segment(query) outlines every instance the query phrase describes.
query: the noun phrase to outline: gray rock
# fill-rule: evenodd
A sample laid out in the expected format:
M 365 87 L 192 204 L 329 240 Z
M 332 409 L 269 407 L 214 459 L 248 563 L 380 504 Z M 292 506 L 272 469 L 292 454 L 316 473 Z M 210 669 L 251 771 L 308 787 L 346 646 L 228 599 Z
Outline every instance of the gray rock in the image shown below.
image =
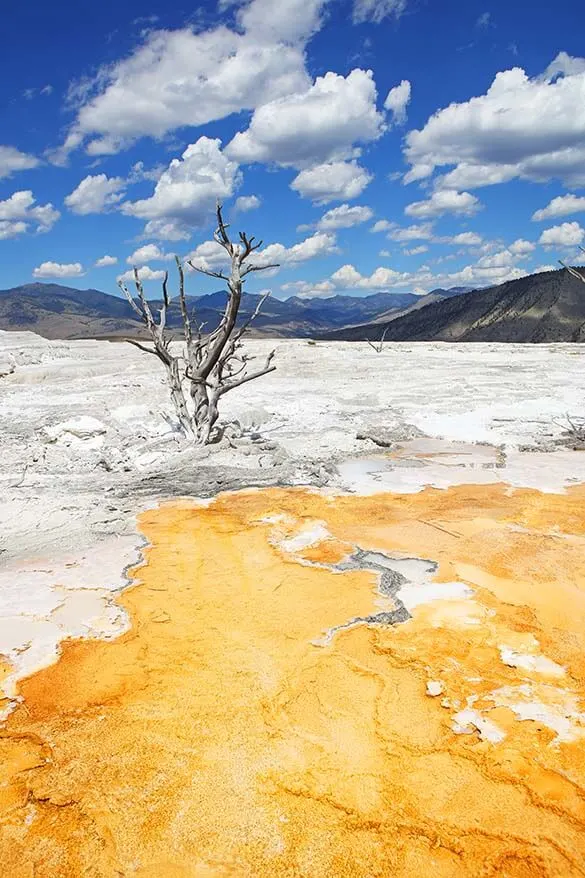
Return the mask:
M 89 441 L 95 442 L 107 433 L 107 428 L 102 422 L 95 418 L 87 415 L 83 415 L 51 426 L 46 426 L 43 431 L 50 441 L 70 445 L 78 442 Z
M 426 437 L 424 433 L 414 425 L 405 423 L 398 423 L 391 427 L 379 427 L 373 426 L 359 431 L 356 435 L 357 440 L 370 440 L 380 447 L 389 448 L 400 442 L 408 441 L 413 439 Z

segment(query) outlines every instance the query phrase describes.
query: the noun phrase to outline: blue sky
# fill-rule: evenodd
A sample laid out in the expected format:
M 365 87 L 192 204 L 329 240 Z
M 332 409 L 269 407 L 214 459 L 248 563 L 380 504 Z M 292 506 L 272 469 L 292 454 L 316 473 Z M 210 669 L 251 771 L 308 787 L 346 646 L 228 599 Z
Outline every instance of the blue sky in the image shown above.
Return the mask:
M 249 291 L 271 288 L 274 295 L 365 295 L 385 290 L 424 292 L 438 286 L 486 286 L 554 265 L 558 258 L 575 259 L 585 235 L 585 66 L 581 2 L 560 0 L 553 6 L 518 0 L 512 2 L 405 0 L 230 0 L 196 5 L 148 2 L 90 2 L 44 4 L 33 0 L 3 9 L 4 38 L 0 100 L 3 124 L 0 134 L 0 288 L 38 280 L 116 292 L 116 280 L 136 263 L 153 293 L 174 252 L 204 267 L 217 268 L 221 257 L 212 241 L 214 202 L 220 197 L 233 224 L 265 240 L 265 262 L 281 262 L 281 270 L 252 276 Z M 195 275 L 189 280 L 191 293 L 213 290 L 218 283 Z

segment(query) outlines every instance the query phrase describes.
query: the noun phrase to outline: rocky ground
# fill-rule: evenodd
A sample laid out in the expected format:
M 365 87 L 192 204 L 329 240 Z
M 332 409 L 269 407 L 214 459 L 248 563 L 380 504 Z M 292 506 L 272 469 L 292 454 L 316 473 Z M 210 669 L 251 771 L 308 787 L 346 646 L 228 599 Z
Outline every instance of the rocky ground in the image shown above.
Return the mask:
M 238 421 L 243 436 L 208 449 L 196 449 L 184 442 L 176 431 L 163 374 L 158 362 L 127 344 L 91 341 L 51 342 L 30 333 L 0 332 L 1 535 L 4 560 L 55 545 L 77 545 L 83 531 L 96 537 L 131 532 L 136 506 L 173 495 L 212 496 L 219 490 L 247 485 L 298 484 L 344 487 L 337 465 L 349 459 L 388 451 L 404 441 L 424 437 L 468 444 L 484 443 L 501 450 L 503 463 L 518 450 L 552 451 L 566 428 L 566 414 L 576 418 L 585 408 L 585 350 L 575 345 L 546 346 L 413 344 L 388 345 L 380 355 L 360 344 L 276 341 L 278 371 L 224 397 L 223 418 Z M 581 464 L 577 454 L 563 475 L 579 477 Z M 261 356 L 272 345 L 269 341 L 250 341 L 250 347 Z M 558 453 L 548 464 L 559 470 Z M 426 471 L 423 482 L 433 482 L 433 475 Z
M 335 491 L 416 491 L 428 483 L 441 487 L 460 482 L 500 482 L 549 490 L 585 480 L 585 454 L 563 449 L 566 413 L 576 418 L 585 407 L 585 349 L 575 345 L 500 345 L 392 344 L 378 354 L 365 344 L 249 341 L 251 351 L 262 355 L 275 346 L 277 371 L 226 396 L 223 417 L 238 424 L 238 437 L 207 449 L 193 448 L 176 431 L 163 374 L 157 360 L 126 344 L 94 341 L 48 341 L 31 333 L 0 332 L 0 562 L 0 651 L 29 670 L 66 635 L 90 632 L 104 637 L 126 624 L 112 602 L 112 593 L 125 585 L 123 570 L 136 559 L 139 545 L 135 522 L 138 512 L 165 499 L 180 496 L 208 498 L 223 490 L 270 485 L 307 485 Z M 29 642 L 40 643 L 38 650 L 22 649 Z

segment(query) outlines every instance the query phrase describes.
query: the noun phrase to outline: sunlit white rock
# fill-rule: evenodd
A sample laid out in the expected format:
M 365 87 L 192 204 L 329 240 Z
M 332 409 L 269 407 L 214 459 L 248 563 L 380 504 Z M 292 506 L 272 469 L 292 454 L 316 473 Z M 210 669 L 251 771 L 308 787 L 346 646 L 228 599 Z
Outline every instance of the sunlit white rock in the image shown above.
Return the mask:
M 471 708 L 467 708 L 453 715 L 453 731 L 457 734 L 469 734 L 476 730 L 478 731 L 481 738 L 495 744 L 500 743 L 506 736 L 504 732 L 494 723 L 483 715 L 478 711 Z
M 291 537 L 280 541 L 278 546 L 286 552 L 291 553 L 298 552 L 315 545 L 331 537 L 331 535 L 323 522 L 313 522 L 304 526 L 298 533 Z
M 108 429 L 102 422 L 91 416 L 84 415 L 54 425 L 45 427 L 44 432 L 50 441 L 66 445 L 73 445 L 82 443 L 93 448 L 101 447 Z
M 502 662 L 510 667 L 514 667 L 528 671 L 550 676 L 562 676 L 566 673 L 564 668 L 550 659 L 541 655 L 523 654 L 519 653 L 510 647 L 504 645 L 499 648 Z

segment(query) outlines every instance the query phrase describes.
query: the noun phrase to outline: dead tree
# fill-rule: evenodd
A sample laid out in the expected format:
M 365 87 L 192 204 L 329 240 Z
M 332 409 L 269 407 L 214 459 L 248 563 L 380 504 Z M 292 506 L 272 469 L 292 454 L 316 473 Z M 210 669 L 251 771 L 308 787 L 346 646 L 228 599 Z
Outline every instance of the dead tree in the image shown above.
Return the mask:
M 179 292 L 178 299 L 183 328 L 184 350 L 179 355 L 170 351 L 171 339 L 166 326 L 167 312 L 170 302 L 167 290 L 167 274 L 163 283 L 163 300 L 158 324 L 154 319 L 136 269 L 134 275 L 138 301 L 134 299 L 125 285 L 120 282 L 120 287 L 148 330 L 154 347 L 150 348 L 137 341 L 131 342 L 141 349 L 157 356 L 165 365 L 172 398 L 182 430 L 199 444 L 207 444 L 220 436 L 216 426 L 219 415 L 219 400 L 227 392 L 275 370 L 272 363 L 275 351 L 270 352 L 263 366 L 255 370 L 248 368 L 254 357 L 243 352 L 242 337 L 258 315 L 269 293 L 260 299 L 253 313 L 238 327 L 237 322 L 245 279 L 250 273 L 278 267 L 277 265 L 255 265 L 248 261 L 250 256 L 262 246 L 262 241 L 254 243 L 255 238 L 240 232 L 240 243 L 234 243 L 230 240 L 222 214 L 222 206 L 217 204 L 217 228 L 214 234 L 215 241 L 225 250 L 230 263 L 230 274 L 200 268 L 188 262 L 193 270 L 224 281 L 227 286 L 227 302 L 217 327 L 207 334 L 203 333 L 204 324 L 198 324 L 194 315 L 189 311 L 185 290 L 184 268 L 180 260 L 175 256 L 179 279 Z M 186 398 L 184 387 L 187 385 L 190 399 Z
M 377 353 L 381 353 L 383 349 L 384 342 L 388 331 L 390 327 L 389 323 L 385 328 L 383 334 L 378 342 L 373 342 L 367 338 L 366 340 L 369 346 L 373 348 Z

